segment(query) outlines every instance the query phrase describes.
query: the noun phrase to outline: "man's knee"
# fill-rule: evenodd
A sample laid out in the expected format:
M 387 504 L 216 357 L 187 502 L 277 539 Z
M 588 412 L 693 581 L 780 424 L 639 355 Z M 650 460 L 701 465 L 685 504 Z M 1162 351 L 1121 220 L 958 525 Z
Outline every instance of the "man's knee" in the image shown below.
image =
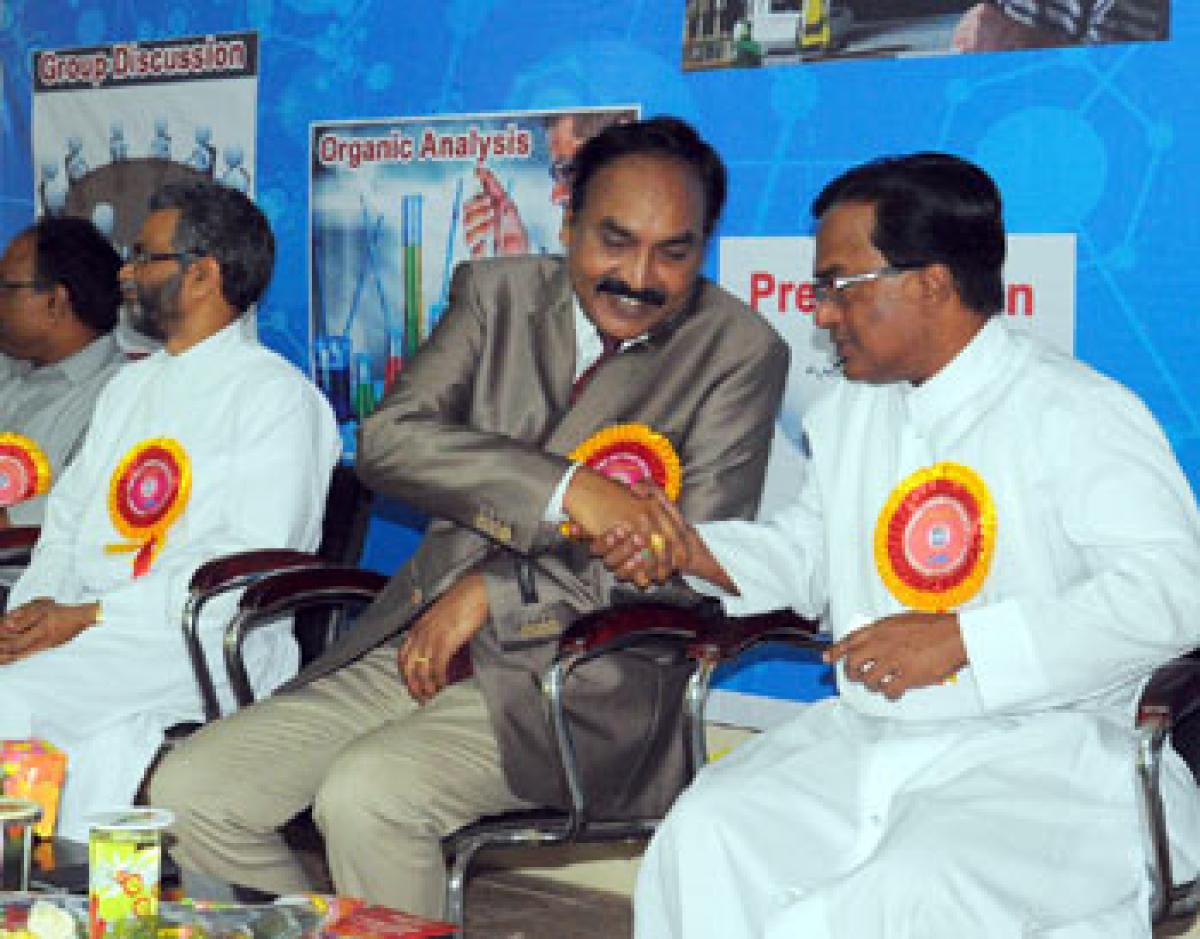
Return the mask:
M 371 747 L 351 747 L 336 760 L 319 788 L 313 806 L 314 820 L 326 838 L 358 838 L 377 832 L 380 825 L 387 825 L 412 837 L 441 837 L 432 811 L 438 794 L 436 769 L 410 762 L 408 772 L 397 772 L 396 759 Z
M 731 808 L 737 804 L 736 791 L 728 788 L 723 781 L 715 781 L 702 775 L 678 797 L 672 806 L 660 830 L 669 839 L 684 844 L 698 837 L 711 838 L 722 829 Z
M 892 840 L 845 880 L 839 909 L 855 911 L 850 916 L 860 928 L 872 924 L 881 929 L 893 929 L 898 936 L 986 934 L 991 920 L 995 929 L 1000 929 L 1000 921 L 991 917 L 991 903 L 994 893 L 976 880 L 972 868 L 950 844 L 935 844 L 920 836 Z
M 151 805 L 169 809 L 174 812 L 177 819 L 183 820 L 192 814 L 199 814 L 207 802 L 229 801 L 229 787 L 234 781 L 210 763 L 194 758 L 186 746 L 169 751 L 153 770 L 148 781 L 149 800 Z

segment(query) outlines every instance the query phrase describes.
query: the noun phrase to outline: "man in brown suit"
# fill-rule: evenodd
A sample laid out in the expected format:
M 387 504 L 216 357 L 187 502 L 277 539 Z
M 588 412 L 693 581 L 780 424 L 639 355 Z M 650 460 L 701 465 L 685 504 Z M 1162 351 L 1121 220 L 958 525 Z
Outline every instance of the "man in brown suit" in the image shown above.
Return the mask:
M 660 118 L 608 128 L 580 149 L 563 235 L 568 257 L 509 258 L 466 264 L 455 273 L 449 310 L 362 431 L 359 472 L 372 488 L 418 507 L 433 519 L 421 546 L 348 636 L 302 674 L 287 691 L 206 729 L 168 759 L 155 776 L 151 800 L 177 812 L 175 857 L 184 868 L 275 894 L 304 891 L 309 885 L 276 831 L 309 803 L 324 837 L 337 890 L 426 915 L 441 914 L 445 885 L 439 838 L 482 815 L 524 806 L 542 797 L 537 783 L 556 774 L 538 745 L 541 699 L 531 679 L 549 659 L 557 637 L 575 617 L 611 603 L 616 582 L 581 542 L 564 538 L 559 525 L 568 519 L 582 537 L 621 522 L 649 536 L 661 522 L 657 505 L 566 455 L 601 428 L 635 421 L 669 438 L 683 466 L 680 508 L 687 519 L 749 518 L 756 510 L 787 366 L 787 347 L 753 311 L 699 275 L 705 248 L 723 205 L 726 173 L 716 152 L 682 121 Z M 449 683 L 446 666 L 468 642 L 476 677 Z M 682 599 L 691 596 L 680 580 L 655 589 Z

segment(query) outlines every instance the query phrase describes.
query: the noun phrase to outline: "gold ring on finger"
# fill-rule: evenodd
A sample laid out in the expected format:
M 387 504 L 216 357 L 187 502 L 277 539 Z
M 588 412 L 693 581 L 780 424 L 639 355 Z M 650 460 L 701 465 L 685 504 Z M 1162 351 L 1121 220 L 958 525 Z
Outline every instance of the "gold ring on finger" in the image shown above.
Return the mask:
M 654 553 L 660 556 L 666 553 L 666 540 L 662 534 L 658 532 L 652 532 L 649 537 L 650 545 Z

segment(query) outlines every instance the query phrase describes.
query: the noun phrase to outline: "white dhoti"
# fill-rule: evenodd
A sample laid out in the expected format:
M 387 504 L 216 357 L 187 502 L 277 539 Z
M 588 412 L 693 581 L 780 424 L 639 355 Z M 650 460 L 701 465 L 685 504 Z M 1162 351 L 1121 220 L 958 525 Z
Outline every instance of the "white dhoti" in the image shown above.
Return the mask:
M 892 939 L 960 939 L 964 937 L 1149 937 L 1145 878 L 1128 733 L 1101 721 L 1068 712 L 1031 721 L 1014 718 L 936 728 L 861 717 L 833 700 L 812 706 L 804 714 L 707 768 L 675 806 L 644 859 L 636 894 L 636 935 L 642 939 L 721 937 L 725 939 L 854 939 L 885 935 Z

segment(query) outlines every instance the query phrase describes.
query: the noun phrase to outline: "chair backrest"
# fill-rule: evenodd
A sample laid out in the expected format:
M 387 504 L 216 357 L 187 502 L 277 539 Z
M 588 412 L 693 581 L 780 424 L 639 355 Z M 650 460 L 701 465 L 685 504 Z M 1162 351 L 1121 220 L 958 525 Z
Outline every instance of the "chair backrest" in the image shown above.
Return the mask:
M 358 561 L 362 551 L 370 518 L 372 498 L 371 492 L 363 486 L 352 466 L 340 463 L 334 468 L 327 498 L 320 545 L 317 552 L 320 557 L 327 562 L 352 566 Z
M 362 553 L 371 514 L 372 493 L 362 484 L 352 466 L 340 462 L 334 469 L 327 497 L 321 539 L 317 554 L 324 562 L 348 566 L 356 565 Z M 302 667 L 317 658 L 344 624 L 344 613 L 336 609 L 325 607 L 301 610 L 295 614 L 294 631 L 300 650 Z

